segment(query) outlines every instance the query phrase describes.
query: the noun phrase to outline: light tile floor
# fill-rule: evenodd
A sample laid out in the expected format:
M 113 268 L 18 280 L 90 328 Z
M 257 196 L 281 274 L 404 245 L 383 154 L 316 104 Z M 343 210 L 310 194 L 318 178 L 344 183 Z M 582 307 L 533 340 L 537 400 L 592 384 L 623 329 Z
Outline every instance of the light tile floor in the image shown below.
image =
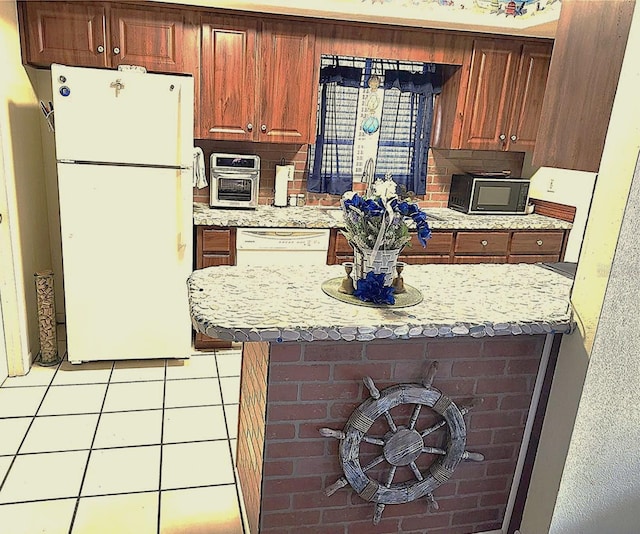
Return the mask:
M 7 378 L 0 387 L 0 532 L 14 534 L 126 534 L 244 534 L 233 456 L 235 452 L 241 354 L 239 347 L 212 353 L 195 353 L 188 361 L 162 360 L 98 362 L 72 365 L 65 361 L 53 368 L 34 365 L 26 377 Z

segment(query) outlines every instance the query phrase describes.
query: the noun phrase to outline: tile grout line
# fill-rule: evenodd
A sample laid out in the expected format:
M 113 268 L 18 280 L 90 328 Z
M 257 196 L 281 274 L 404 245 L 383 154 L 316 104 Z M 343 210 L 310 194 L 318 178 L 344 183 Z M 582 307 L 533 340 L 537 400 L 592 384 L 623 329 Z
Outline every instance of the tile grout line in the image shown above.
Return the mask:
M 72 532 L 75 522 L 83 488 L 86 478 L 87 472 L 98 430 L 105 404 L 115 365 L 115 364 L 112 360 L 111 368 L 101 407 L 96 424 L 85 466 L 82 478 L 72 516 L 69 528 L 68 534 L 72 534 Z
M 3 478 L 0 482 L 0 495 L 11 470 L 31 428 L 37 416 L 38 411 L 40 410 L 46 396 L 50 389 L 61 364 L 61 362 L 59 362 L 56 367 L 56 369 L 51 378 L 36 410 L 32 416 L 28 426 L 16 451 L 13 455 L 11 461 Z
M 166 393 L 168 370 L 168 360 L 165 359 L 164 372 L 162 410 L 161 425 L 160 446 L 159 469 L 158 492 L 157 500 L 158 504 L 157 517 L 157 526 L 156 533 L 160 534 L 161 524 L 162 485 L 162 470 L 163 462 L 164 440 L 165 407 L 166 399 Z
M 245 534 L 245 528 L 243 519 L 241 498 L 239 491 L 239 482 L 236 475 L 236 471 L 233 458 L 233 453 L 229 431 L 229 426 L 225 406 L 225 400 L 223 395 L 222 384 L 220 375 L 220 371 L 218 363 L 218 352 L 214 348 L 214 361 L 216 368 L 217 379 L 220 391 L 222 408 L 226 434 L 227 436 L 227 442 L 232 469 L 233 478 L 240 519 L 240 523 L 243 534 Z M 237 437 L 236 442 L 237 444 Z

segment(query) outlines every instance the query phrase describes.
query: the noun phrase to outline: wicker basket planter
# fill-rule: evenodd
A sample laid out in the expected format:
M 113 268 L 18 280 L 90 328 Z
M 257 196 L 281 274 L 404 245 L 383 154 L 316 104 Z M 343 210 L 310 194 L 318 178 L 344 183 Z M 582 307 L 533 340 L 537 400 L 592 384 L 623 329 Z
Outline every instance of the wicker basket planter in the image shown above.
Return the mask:
M 359 279 L 366 277 L 367 273 L 372 271 L 376 274 L 385 273 L 384 286 L 391 286 L 396 273 L 396 266 L 401 249 L 385 250 L 378 250 L 374 256 L 371 249 L 360 250 L 354 246 L 354 268 L 352 273 L 355 283 Z

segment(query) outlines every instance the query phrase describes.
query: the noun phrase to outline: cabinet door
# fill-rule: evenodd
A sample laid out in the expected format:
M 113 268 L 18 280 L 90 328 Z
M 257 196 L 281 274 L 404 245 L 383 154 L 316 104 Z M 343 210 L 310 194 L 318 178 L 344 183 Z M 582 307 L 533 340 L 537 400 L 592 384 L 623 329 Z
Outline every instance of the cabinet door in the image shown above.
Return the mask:
M 256 80 L 256 48 L 257 20 L 221 16 L 204 18 L 202 28 L 202 54 L 201 91 L 202 99 L 200 115 L 201 137 L 225 140 L 253 140 L 256 120 L 255 102 Z
M 312 120 L 317 102 L 317 85 L 314 74 L 315 70 L 315 35 L 290 23 L 264 22 L 262 26 L 261 39 L 261 59 L 259 67 L 260 76 L 259 91 L 260 120 L 258 136 L 258 141 L 296 143 L 302 144 L 311 142 Z
M 551 56 L 551 45 L 543 44 L 527 44 L 523 48 L 518 73 L 511 112 L 511 118 L 506 133 L 508 137 L 507 141 L 509 150 L 524 151 L 532 150 L 535 145 L 542 107 Z
M 486 150 L 500 150 L 505 148 L 508 134 L 507 125 L 510 107 L 513 100 L 513 89 L 520 56 L 521 44 L 517 42 L 488 39 L 479 39 L 474 42 L 474 47 L 462 129 L 462 148 Z
M 171 10 L 146 8 L 142 9 L 118 7 L 112 7 L 111 12 L 111 45 L 109 51 L 112 66 L 116 67 L 121 64 L 144 66 L 148 71 L 175 72 L 183 72 L 183 46 L 184 16 L 177 11 Z
M 105 67 L 109 65 L 109 59 L 106 53 L 106 23 L 105 10 L 99 3 L 87 4 L 63 2 L 22 2 L 22 7 L 25 26 L 21 29 L 27 51 L 23 59 L 26 63 L 37 66 L 48 67 L 53 63 L 90 67 Z
M 631 24 L 634 12 L 634 2 L 620 0 L 614 1 L 586 2 L 575 0 L 563 0 L 556 35 L 548 82 L 549 89 L 545 94 L 537 144 L 533 157 L 533 165 L 593 172 L 598 172 Z

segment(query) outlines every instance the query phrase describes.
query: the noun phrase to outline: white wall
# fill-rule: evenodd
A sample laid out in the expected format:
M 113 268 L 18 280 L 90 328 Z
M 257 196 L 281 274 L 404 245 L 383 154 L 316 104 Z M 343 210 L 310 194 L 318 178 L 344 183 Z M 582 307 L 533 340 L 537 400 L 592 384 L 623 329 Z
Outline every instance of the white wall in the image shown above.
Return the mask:
M 2 290 L 3 280 L 2 271 L 0 271 L 0 386 L 8 375 L 8 368 L 4 329 L 4 322 L 2 312 Z M 2 136 L 3 138 L 2 129 L 3 125 L 0 122 L 0 217 L 6 218 L 7 208 L 5 189 L 4 185 L 5 181 L 3 147 Z M 12 259 L 10 237 L 7 222 L 3 225 L 0 219 L 0 249 L 6 257 L 5 262 L 10 264 Z M 0 260 L 0 268 L 1 270 L 2 260 Z
M 54 273 L 54 295 L 56 311 L 56 319 L 58 323 L 64 323 L 65 319 L 64 308 L 64 289 L 62 263 L 62 252 L 59 205 L 54 133 L 49 130 L 45 120 L 41 120 L 41 129 L 44 177 L 46 188 L 46 197 L 48 209 L 49 233 L 51 260 Z M 52 94 L 51 73 L 49 69 L 38 69 L 33 72 L 32 77 L 35 83 L 37 96 L 45 102 L 52 101 Z
M 0 1 L 0 64 L 2 68 L 2 82 L 0 86 L 0 127 L 2 131 L 3 172 L 0 176 L 0 196 L 5 206 L 3 227 L 8 233 L 9 247 L 0 253 L 0 290 L 10 375 L 24 374 L 39 350 L 36 300 L 34 278 L 34 272 L 51 268 L 49 240 L 49 229 L 41 143 L 41 118 L 39 106 L 28 71 L 21 64 L 20 45 L 17 22 L 16 1 Z
M 582 248 L 572 298 L 579 331 L 563 339 L 521 527 L 522 534 L 609 534 L 637 534 L 640 522 L 640 493 L 638 456 L 640 419 L 638 408 L 638 387 L 640 383 L 638 313 L 639 286 L 637 261 L 638 211 L 635 196 L 627 208 L 627 203 L 640 146 L 640 106 L 637 101 L 640 84 L 640 2 L 636 2 L 630 33 Z M 608 283 L 612 286 L 604 299 Z M 625 216 L 625 228 L 619 233 Z
M 589 212 L 596 177 L 595 173 L 545 167 L 540 167 L 531 177 L 530 196 L 537 199 L 559 203 L 576 207 L 575 219 L 570 233 L 565 255 L 565 261 L 577 262 L 583 238 Z

